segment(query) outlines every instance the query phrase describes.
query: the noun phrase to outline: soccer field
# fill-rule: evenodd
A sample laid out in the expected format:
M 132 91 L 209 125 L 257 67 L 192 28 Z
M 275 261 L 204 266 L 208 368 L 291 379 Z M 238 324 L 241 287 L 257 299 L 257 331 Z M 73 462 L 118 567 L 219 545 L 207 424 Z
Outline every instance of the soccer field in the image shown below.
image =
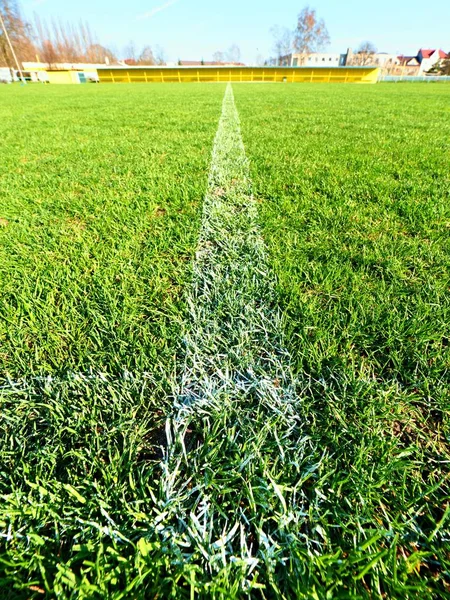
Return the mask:
M 6 88 L 0 90 L 0 294 L 0 596 L 7 598 L 233 598 L 450 598 L 450 92 L 445 85 L 422 84 L 338 85 L 148 85 Z

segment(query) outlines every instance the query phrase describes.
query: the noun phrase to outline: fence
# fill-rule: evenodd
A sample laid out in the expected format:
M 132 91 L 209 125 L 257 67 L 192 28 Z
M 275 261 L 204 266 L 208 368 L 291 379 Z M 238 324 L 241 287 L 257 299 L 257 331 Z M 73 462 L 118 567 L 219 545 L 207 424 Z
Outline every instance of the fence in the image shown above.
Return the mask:
M 190 82 L 194 83 L 209 82 L 275 82 L 298 83 L 376 83 L 379 75 L 379 69 L 372 67 L 337 67 L 331 68 L 285 67 L 201 67 L 107 67 L 97 69 L 100 83 L 177 83 Z
M 440 82 L 438 83 L 450 82 L 450 76 L 432 76 L 428 75 L 420 76 L 413 76 L 403 75 L 399 76 L 389 75 L 382 75 L 379 79 L 380 82 Z

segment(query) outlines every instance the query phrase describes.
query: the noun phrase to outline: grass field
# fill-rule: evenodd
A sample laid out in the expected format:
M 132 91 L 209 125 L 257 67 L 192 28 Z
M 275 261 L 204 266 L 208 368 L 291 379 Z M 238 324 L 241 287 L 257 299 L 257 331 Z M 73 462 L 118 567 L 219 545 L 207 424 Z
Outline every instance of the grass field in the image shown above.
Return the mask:
M 450 88 L 428 84 L 356 86 L 240 84 L 233 87 L 269 261 L 295 385 L 295 399 L 283 411 L 275 402 L 233 398 L 188 416 L 182 434 L 170 446 L 177 382 L 182 374 L 188 311 L 186 303 L 199 231 L 213 143 L 225 89 L 223 85 L 33 87 L 0 89 L 0 148 L 3 160 L 0 182 L 0 404 L 0 596 L 7 598 L 233 598 L 450 598 L 450 109 Z
M 66 87 L 45 92 L 34 86 L 21 95 L 22 90 L 2 90 L 1 152 L 4 157 L 0 192 L 2 225 L 0 232 L 2 247 L 0 266 L 2 277 L 1 370 L 16 378 L 26 375 L 95 369 L 110 372 L 154 370 L 159 363 L 167 371 L 179 336 L 178 324 L 182 321 L 183 287 L 189 278 L 190 264 L 195 248 L 214 135 L 216 130 L 224 87 L 219 85 L 205 95 L 200 89 L 192 90 L 191 102 L 186 103 L 186 92 L 179 88 L 157 89 L 151 94 L 141 88 L 137 90 L 102 88 L 73 90 Z

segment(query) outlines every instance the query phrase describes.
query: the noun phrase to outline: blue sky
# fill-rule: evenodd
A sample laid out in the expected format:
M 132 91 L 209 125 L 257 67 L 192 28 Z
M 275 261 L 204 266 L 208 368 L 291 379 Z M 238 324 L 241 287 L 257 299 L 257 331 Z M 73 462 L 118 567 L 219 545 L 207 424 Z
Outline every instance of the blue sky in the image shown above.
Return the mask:
M 297 14 L 307 2 L 296 0 L 226 0 L 222 2 L 206 0 L 22 0 L 22 8 L 30 19 L 35 12 L 44 18 L 56 17 L 72 21 L 87 20 L 103 44 L 114 47 L 120 56 L 131 39 L 138 49 L 145 45 L 160 45 L 165 51 L 166 59 L 175 61 L 179 58 L 187 60 L 210 59 L 216 50 L 225 50 L 233 43 L 239 44 L 244 62 L 253 62 L 259 53 L 265 58 L 272 54 L 272 40 L 269 29 L 275 24 L 294 28 Z M 344 51 L 348 46 L 356 48 L 362 40 L 371 40 L 380 51 L 415 54 L 419 47 L 440 47 L 450 51 L 450 3 L 443 1 L 439 9 L 431 2 L 431 13 L 423 0 L 380 0 L 376 2 L 323 0 L 309 2 L 325 20 L 331 37 L 330 51 Z

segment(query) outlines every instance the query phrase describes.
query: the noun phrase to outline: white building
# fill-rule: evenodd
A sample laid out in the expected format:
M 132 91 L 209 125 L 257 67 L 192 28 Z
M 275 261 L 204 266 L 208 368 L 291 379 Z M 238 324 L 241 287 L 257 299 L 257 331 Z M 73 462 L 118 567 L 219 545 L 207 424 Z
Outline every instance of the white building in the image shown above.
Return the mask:
M 397 54 L 391 54 L 382 52 L 374 54 L 374 64 L 379 67 L 383 69 L 388 69 L 400 64 L 400 60 Z
M 12 76 L 11 71 L 8 67 L 0 67 L 0 83 L 11 83 L 13 80 Z
M 349 47 L 346 53 L 292 53 L 276 59 L 272 58 L 266 63 L 270 66 L 297 67 L 322 67 L 365 66 L 379 67 L 383 72 L 398 75 L 423 75 L 435 65 L 446 58 L 447 54 L 441 50 L 420 49 L 416 56 L 407 56 L 384 52 L 364 53 L 353 52 Z
M 52 69 L 57 70 L 77 71 L 84 72 L 86 79 L 94 81 L 98 81 L 97 68 L 105 67 L 104 63 L 56 63 L 52 65 Z M 36 62 L 29 62 L 25 61 L 23 64 L 23 69 L 30 74 L 30 78 L 34 81 L 48 82 L 48 78 L 46 71 L 49 67 L 48 63 Z
M 420 64 L 419 75 L 423 75 L 424 74 L 431 69 L 434 65 L 438 64 L 448 56 L 444 51 L 435 49 L 436 50 L 428 49 L 420 49 L 417 56 L 417 59 Z
M 288 64 L 283 64 L 283 66 L 291 66 L 295 67 L 299 66 L 312 67 L 332 67 L 345 66 L 346 55 L 338 53 L 294 53 L 283 58 L 287 59 Z

